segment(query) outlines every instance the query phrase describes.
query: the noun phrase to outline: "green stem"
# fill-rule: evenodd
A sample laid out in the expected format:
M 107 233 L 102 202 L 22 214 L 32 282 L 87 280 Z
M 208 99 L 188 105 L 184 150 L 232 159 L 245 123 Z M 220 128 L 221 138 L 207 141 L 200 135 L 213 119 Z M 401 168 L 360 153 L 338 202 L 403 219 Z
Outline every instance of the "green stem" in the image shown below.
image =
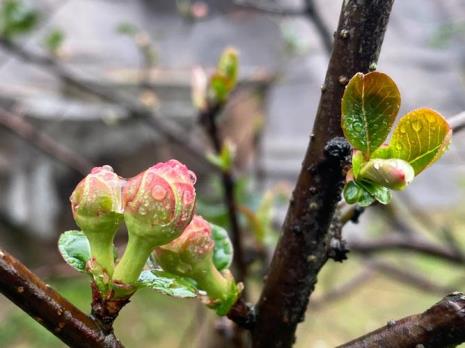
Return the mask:
M 138 279 L 147 260 L 153 248 L 153 247 L 142 238 L 130 234 L 128 243 L 123 256 L 116 266 L 113 279 L 121 282 L 124 284 L 134 285 Z
M 98 264 L 104 268 L 110 277 L 112 276 L 114 269 L 114 247 L 113 243 L 114 233 L 107 233 L 102 231 L 91 233 L 84 231 L 89 241 L 90 246 L 91 250 L 91 254 L 96 260 Z
M 198 282 L 199 288 L 207 292 L 210 299 L 215 300 L 223 300 L 230 296 L 231 286 L 231 282 L 222 275 L 211 262 L 209 266 L 201 271 L 197 272 L 193 278 Z

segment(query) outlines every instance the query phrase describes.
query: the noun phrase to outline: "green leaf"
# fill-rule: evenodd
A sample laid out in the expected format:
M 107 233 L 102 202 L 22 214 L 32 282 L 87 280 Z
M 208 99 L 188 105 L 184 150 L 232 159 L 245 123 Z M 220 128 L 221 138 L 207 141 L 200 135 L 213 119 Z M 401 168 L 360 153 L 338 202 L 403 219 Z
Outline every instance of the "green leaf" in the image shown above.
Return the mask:
M 152 289 L 165 295 L 181 298 L 193 298 L 197 297 L 198 290 L 195 281 L 189 278 L 175 275 L 156 268 L 155 270 L 147 270 L 142 272 L 139 278 L 138 283 L 139 287 L 144 287 Z
M 383 143 L 388 135 L 398 112 L 400 105 L 400 93 L 395 83 L 388 75 L 378 72 L 372 72 L 367 74 L 358 73 L 353 76 L 346 87 L 342 100 L 342 116 L 341 125 L 346 138 L 354 148 L 362 151 L 367 157 Z
M 58 244 L 59 251 L 62 256 L 67 263 L 76 270 L 80 272 L 86 272 L 86 264 L 90 257 L 90 246 L 86 236 L 85 236 L 83 232 L 75 230 L 70 230 L 62 233 L 59 239 Z
M 358 182 L 359 185 L 373 197 L 379 202 L 382 204 L 389 204 L 392 198 L 391 191 L 386 187 L 373 183 L 361 181 L 362 182 Z
M 11 39 L 22 34 L 25 34 L 33 30 L 37 25 L 39 18 L 39 13 L 35 10 L 28 8 L 21 0 L 5 0 L 1 6 L 0 11 L 0 35 L 7 39 Z
M 410 112 L 401 118 L 393 134 L 389 147 L 391 157 L 401 159 L 407 161 L 413 168 L 416 175 L 436 161 L 443 155 L 451 141 L 452 131 L 449 125 L 444 117 L 436 111 L 426 108 L 422 108 Z
M 213 261 L 216 268 L 220 271 L 229 268 L 232 262 L 233 258 L 233 247 L 228 234 L 226 230 L 219 226 L 218 225 L 210 224 L 212 227 L 212 236 L 215 242 L 214 252 L 213 257 Z
M 62 45 L 65 37 L 63 31 L 62 31 L 58 29 L 54 29 L 46 36 L 44 40 L 44 44 L 48 51 L 49 51 L 54 54 L 56 54 Z
M 358 202 L 363 193 L 363 188 L 362 188 L 354 181 L 349 181 L 345 186 L 344 188 L 343 195 L 346 202 L 350 204 L 354 204 Z
M 375 158 L 367 162 L 361 169 L 357 179 L 371 182 L 391 189 L 402 190 L 406 188 L 413 180 L 415 175 L 414 170 L 409 163 L 401 159 L 396 158 L 384 159 Z

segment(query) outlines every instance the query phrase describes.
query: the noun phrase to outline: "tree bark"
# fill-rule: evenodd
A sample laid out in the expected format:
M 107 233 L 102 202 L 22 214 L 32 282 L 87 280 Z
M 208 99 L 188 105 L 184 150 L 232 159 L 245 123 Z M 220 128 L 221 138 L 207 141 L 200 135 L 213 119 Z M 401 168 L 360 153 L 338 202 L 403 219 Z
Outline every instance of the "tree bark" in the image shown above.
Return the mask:
M 327 260 L 331 242 L 330 223 L 334 214 L 344 179 L 344 170 L 350 153 L 348 144 L 333 138 L 341 136 L 340 117 L 341 100 L 346 82 L 357 72 L 367 72 L 371 69 L 375 68 L 392 6 L 394 0 L 345 0 L 343 4 L 332 53 L 309 146 L 305 156 L 283 228 L 283 232 L 274 255 L 262 294 L 256 307 L 257 319 L 252 335 L 254 348 L 268 347 L 290 347 L 294 343 L 297 324 L 303 320 L 308 301 L 316 282 L 318 273 Z
M 5 251 L 0 250 L 0 292 L 8 298 L 39 323 L 69 346 L 75 348 L 123 348 L 122 344 L 117 340 L 113 333 L 105 334 L 95 321 L 73 305 L 35 275 L 19 261 Z
M 423 313 L 410 316 L 397 321 L 389 321 L 387 325 L 379 329 L 343 345 L 337 348 L 439 348 L 454 347 L 465 341 L 465 295 L 462 293 L 452 293 L 433 306 Z

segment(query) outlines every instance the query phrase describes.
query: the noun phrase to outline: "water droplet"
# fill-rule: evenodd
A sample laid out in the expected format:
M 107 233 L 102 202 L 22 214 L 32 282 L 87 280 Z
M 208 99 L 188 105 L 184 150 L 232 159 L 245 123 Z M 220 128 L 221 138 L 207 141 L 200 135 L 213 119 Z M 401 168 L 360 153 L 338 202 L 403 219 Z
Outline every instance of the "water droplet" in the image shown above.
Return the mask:
M 435 117 L 431 114 L 427 114 L 426 119 L 427 117 L 427 119 L 430 123 L 434 123 L 435 119 Z
M 109 165 L 104 165 L 103 164 L 102 169 L 107 171 L 114 172 L 114 169 Z
M 187 205 L 191 204 L 194 200 L 194 196 L 192 192 L 188 190 L 187 190 L 183 192 L 183 203 Z
M 197 178 L 194 172 L 190 171 L 188 171 L 189 177 L 192 184 L 193 186 L 196 183 L 197 179 Z
M 142 215 L 146 215 L 147 212 L 145 208 L 144 207 L 140 207 L 138 211 L 139 214 Z
M 407 133 L 406 132 L 405 126 L 402 125 L 400 128 L 400 132 L 403 134 Z
M 159 200 L 160 201 L 164 199 L 166 197 L 167 193 L 166 189 L 163 186 L 159 185 L 155 185 L 152 190 L 152 196 L 155 200 Z
M 422 123 L 420 121 L 416 120 L 414 121 L 413 121 L 411 125 L 412 129 L 416 132 L 419 132 L 422 128 Z
M 397 150 L 401 150 L 402 149 L 402 145 L 401 144 L 397 144 L 396 147 Z
M 357 132 L 361 131 L 362 127 L 363 126 L 359 123 L 354 123 L 353 126 L 353 130 Z

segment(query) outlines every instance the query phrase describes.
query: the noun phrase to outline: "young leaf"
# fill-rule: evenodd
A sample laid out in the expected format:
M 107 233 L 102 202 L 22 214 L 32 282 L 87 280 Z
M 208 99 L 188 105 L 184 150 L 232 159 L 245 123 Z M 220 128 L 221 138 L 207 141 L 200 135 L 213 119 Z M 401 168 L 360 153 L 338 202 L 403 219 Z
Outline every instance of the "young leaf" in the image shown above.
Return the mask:
M 76 270 L 80 272 L 86 272 L 86 264 L 90 257 L 90 246 L 88 241 L 86 237 L 83 232 L 75 230 L 70 230 L 62 233 L 59 239 L 58 244 L 59 251 L 62 256 L 67 263 Z
M 160 269 L 156 269 L 152 270 L 147 270 L 142 272 L 138 280 L 139 287 L 144 287 L 152 289 L 165 295 L 181 298 L 193 298 L 197 297 L 198 290 L 195 283 L 192 279 L 175 275 Z
M 369 161 L 361 168 L 358 179 L 362 181 L 368 181 L 391 189 L 400 190 L 404 190 L 414 178 L 414 171 L 412 167 L 409 163 L 403 160 L 395 158 L 396 159 L 372 159 Z
M 226 269 L 231 265 L 233 257 L 233 249 L 232 244 L 229 238 L 227 231 L 221 227 L 210 223 L 212 230 L 212 236 L 215 242 L 214 252 L 213 257 L 213 262 L 218 270 L 219 271 Z
M 391 191 L 386 187 L 373 183 L 362 181 L 357 183 L 374 198 L 379 202 L 384 205 L 390 203 L 390 202 L 392 198 Z
M 413 168 L 416 175 L 440 158 L 446 150 L 451 140 L 452 130 L 444 117 L 436 111 L 426 108 L 422 108 L 410 112 L 401 118 L 398 125 L 394 131 L 391 141 L 389 145 L 390 153 L 393 158 L 399 158 L 408 162 Z
M 353 204 L 357 203 L 363 194 L 363 188 L 362 188 L 354 181 L 350 181 L 345 185 L 344 189 L 343 194 L 345 201 L 349 204 Z
M 389 133 L 399 109 L 400 105 L 400 93 L 394 81 L 388 75 L 378 72 L 372 72 L 367 74 L 358 73 L 353 76 L 346 87 L 342 100 L 342 116 L 341 125 L 346 138 L 354 148 L 362 151 L 367 157 L 383 143 Z

